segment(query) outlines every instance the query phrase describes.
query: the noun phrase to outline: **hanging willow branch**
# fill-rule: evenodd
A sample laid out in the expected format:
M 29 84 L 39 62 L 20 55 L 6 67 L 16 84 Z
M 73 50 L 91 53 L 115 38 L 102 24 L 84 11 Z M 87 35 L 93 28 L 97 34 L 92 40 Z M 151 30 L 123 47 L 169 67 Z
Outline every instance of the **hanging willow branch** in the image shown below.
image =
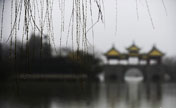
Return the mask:
M 4 13 L 5 1 L 6 0 L 3 0 L 2 12 L 1 19 L 1 31 L 0 38 L 2 43 L 2 39 L 3 35 L 2 37 L 3 33 L 3 25 Z
M 136 0 L 136 10 L 137 20 L 139 20 L 139 13 L 138 4 L 138 0 Z
M 166 6 L 164 0 L 162 0 L 162 3 L 167 17 L 167 15 L 168 15 Z
M 150 19 L 153 29 L 155 29 L 155 28 L 153 20 L 150 10 L 149 5 L 147 0 L 145 0 L 147 8 L 147 9 Z
M 49 42 L 50 41 L 52 41 L 53 46 L 55 47 L 54 31 L 53 22 L 53 5 L 54 0 L 11 0 L 11 28 L 9 36 L 8 36 L 6 41 L 7 43 L 10 39 L 10 43 L 12 43 L 14 35 L 15 37 L 15 41 L 17 38 L 17 34 L 22 34 L 17 32 L 23 31 L 21 38 L 22 38 L 22 44 L 23 42 L 27 43 L 29 39 L 29 34 L 32 32 L 36 33 L 36 32 L 40 33 L 41 41 L 41 47 L 40 52 L 42 52 L 42 42 L 44 33 L 47 33 Z M 94 45 L 94 33 L 93 28 L 100 20 L 104 23 L 104 18 L 102 10 L 102 4 L 104 10 L 104 4 L 103 0 L 72 0 L 72 10 L 68 29 L 66 45 L 68 44 L 68 38 L 70 34 L 70 30 L 71 31 L 72 39 L 72 49 L 74 49 L 74 43 L 76 43 L 76 47 L 78 51 L 82 46 L 82 49 L 87 50 L 88 47 L 87 42 L 87 32 L 92 29 L 93 43 Z M 59 2 L 59 8 L 60 12 L 58 16 L 60 16 L 60 43 L 60 47 L 62 47 L 62 37 L 64 36 L 65 28 L 65 4 L 66 0 L 58 0 Z M 3 30 L 3 22 L 5 4 L 5 0 L 3 0 L 2 12 L 1 25 L 1 32 L 0 37 L 2 40 Z M 96 4 L 94 5 L 97 6 L 98 12 L 97 17 L 98 17 L 96 22 L 93 21 L 93 11 L 92 4 Z M 89 20 L 87 16 L 92 16 L 90 17 L 91 23 L 92 24 L 88 29 L 87 25 L 88 21 Z M 90 12 L 88 12 L 89 7 L 90 8 Z M 23 25 L 23 27 L 20 26 Z M 87 14 L 89 13 L 90 15 Z M 26 38 L 25 40 L 23 39 Z

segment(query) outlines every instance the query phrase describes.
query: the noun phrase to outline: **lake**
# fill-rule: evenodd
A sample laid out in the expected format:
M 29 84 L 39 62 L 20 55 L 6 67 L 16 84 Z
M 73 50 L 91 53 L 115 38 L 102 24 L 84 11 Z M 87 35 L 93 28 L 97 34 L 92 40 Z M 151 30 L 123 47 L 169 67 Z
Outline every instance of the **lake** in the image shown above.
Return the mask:
M 124 83 L 110 82 L 98 83 L 93 82 L 89 83 L 85 82 L 59 82 L 53 81 L 37 82 L 29 82 L 20 82 L 17 87 L 14 83 L 3 85 L 1 85 L 0 94 L 0 108 L 175 108 L 176 104 L 176 84 L 172 83 L 166 83 L 162 84 L 156 83 L 147 84 L 141 83 L 130 83 L 132 82 Z

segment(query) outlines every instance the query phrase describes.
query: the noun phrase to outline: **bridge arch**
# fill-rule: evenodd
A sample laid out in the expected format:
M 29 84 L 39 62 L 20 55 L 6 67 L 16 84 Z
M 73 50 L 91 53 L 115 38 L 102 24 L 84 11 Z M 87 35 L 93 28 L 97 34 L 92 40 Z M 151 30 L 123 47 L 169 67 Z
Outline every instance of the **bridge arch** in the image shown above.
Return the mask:
M 131 71 L 136 71 L 136 73 L 141 73 L 142 76 L 143 76 L 143 81 L 146 81 L 147 77 L 148 76 L 146 72 L 146 69 L 145 66 L 127 66 L 124 68 L 122 76 L 123 76 L 123 82 L 126 74 Z M 135 73 L 135 72 L 134 73 Z
M 139 79 L 143 80 L 144 78 L 143 72 L 139 69 L 137 68 L 130 68 L 125 72 L 124 76 L 124 80 L 135 79 L 133 78 L 138 79 Z

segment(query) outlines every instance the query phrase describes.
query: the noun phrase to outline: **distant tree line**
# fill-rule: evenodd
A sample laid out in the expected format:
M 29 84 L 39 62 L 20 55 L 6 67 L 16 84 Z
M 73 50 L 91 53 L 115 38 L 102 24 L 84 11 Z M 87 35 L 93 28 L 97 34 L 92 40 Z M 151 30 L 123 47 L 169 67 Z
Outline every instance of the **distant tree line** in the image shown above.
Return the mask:
M 86 75 L 90 79 L 96 79 L 97 74 L 101 72 L 102 68 L 100 64 L 101 60 L 93 55 L 85 52 L 83 51 L 72 51 L 71 49 L 67 48 L 61 48 L 61 53 L 58 54 L 54 56 L 52 54 L 52 48 L 49 41 L 49 40 L 46 35 L 42 41 L 41 40 L 40 36 L 38 36 L 34 34 L 32 34 L 28 42 L 24 44 L 20 42 L 16 42 L 16 48 L 14 45 L 10 46 L 11 45 L 0 44 L 0 65 L 1 69 L 0 74 L 1 81 L 10 80 L 14 78 L 16 78 L 21 74 L 66 74 L 64 75 L 71 74 L 78 75 L 82 74 Z
M 170 79 L 172 79 L 172 81 L 176 81 L 176 57 L 168 57 L 164 59 L 163 62 L 164 67 L 165 65 L 166 72 L 170 75 Z

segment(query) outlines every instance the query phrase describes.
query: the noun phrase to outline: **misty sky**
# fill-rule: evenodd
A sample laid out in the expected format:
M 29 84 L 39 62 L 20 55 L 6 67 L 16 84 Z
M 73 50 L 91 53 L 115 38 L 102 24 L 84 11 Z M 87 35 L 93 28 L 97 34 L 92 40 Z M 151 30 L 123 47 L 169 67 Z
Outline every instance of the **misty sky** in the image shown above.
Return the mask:
M 176 49 L 175 45 L 176 37 L 176 0 L 164 0 L 166 11 L 163 5 L 162 0 L 147 0 L 148 2 L 154 26 L 154 29 L 153 29 L 149 15 L 147 9 L 145 0 L 137 0 L 139 20 L 137 17 L 136 0 L 117 0 L 117 7 L 115 0 L 104 0 L 104 4 L 105 10 L 104 9 L 105 17 L 105 23 L 100 22 L 94 26 L 94 36 L 95 34 L 94 41 L 95 49 L 103 53 L 111 48 L 113 43 L 119 51 L 125 52 L 126 47 L 132 44 L 133 40 L 140 47 L 142 48 L 141 52 L 145 52 L 149 51 L 154 44 L 161 50 L 169 56 L 176 56 Z M 55 40 L 56 46 L 59 46 L 59 39 L 60 31 L 59 33 L 60 23 L 60 18 L 58 8 L 57 0 L 55 0 L 53 11 L 53 18 L 54 26 Z M 5 10 L 4 17 L 4 28 L 3 32 L 4 40 L 9 35 L 10 27 L 10 0 L 6 0 Z M 70 16 L 71 5 L 69 1 L 70 0 L 66 0 L 65 11 L 65 30 L 63 34 L 62 46 L 65 46 L 65 43 L 67 35 L 68 24 Z M 93 17 L 95 22 L 97 18 L 97 8 L 94 4 L 93 9 Z M 92 35 L 91 31 L 87 33 L 89 41 L 93 44 Z M 2 13 L 2 0 L 0 0 L 0 12 L 0 16 Z M 69 46 L 71 46 L 71 37 L 68 42 Z M 117 16 L 117 32 L 116 29 L 116 14 Z M 88 15 L 88 21 L 90 22 L 90 18 Z M 88 28 L 92 25 L 88 23 Z M 21 39 L 19 36 L 19 40 Z M 19 31 L 20 32 L 23 30 Z M 117 8 L 117 12 L 116 9 Z

